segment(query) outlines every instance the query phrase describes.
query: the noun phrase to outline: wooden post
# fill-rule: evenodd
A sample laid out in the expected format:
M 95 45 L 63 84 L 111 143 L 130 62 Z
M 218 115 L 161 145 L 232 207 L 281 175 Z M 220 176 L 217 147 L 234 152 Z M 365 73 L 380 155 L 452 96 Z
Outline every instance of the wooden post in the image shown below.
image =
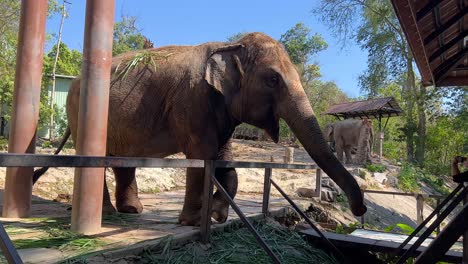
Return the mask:
M 423 211 L 424 207 L 424 199 L 423 195 L 419 194 L 416 197 L 416 202 L 417 202 L 416 206 L 417 214 L 417 223 L 420 224 L 424 221 Z
M 215 171 L 214 162 L 210 160 L 205 160 L 204 186 L 202 204 L 201 213 L 200 234 L 202 243 L 205 244 L 209 243 L 210 238 L 211 224 L 211 217 L 213 194 L 213 184 L 212 179 L 215 175 Z
M 271 189 L 271 181 L 272 169 L 270 168 L 265 168 L 264 181 L 263 204 L 262 202 L 262 212 L 265 217 L 268 216 L 269 210 L 269 201 Z
M 316 184 L 315 193 L 315 197 L 319 197 L 319 201 L 321 197 L 321 178 L 322 170 L 319 168 L 317 168 L 316 171 Z
M 288 148 L 285 148 L 285 153 L 284 162 L 287 163 L 294 163 L 294 148 L 290 147 L 286 147 Z
M 383 154 L 383 145 L 384 133 L 383 131 L 379 131 L 378 134 L 379 148 L 378 157 L 379 161 L 381 161 Z

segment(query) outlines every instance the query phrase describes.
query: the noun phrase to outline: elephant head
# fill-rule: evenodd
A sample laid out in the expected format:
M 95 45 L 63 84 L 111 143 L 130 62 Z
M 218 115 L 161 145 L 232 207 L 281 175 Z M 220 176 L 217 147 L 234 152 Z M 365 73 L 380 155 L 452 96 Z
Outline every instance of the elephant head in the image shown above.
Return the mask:
M 363 215 L 366 211 L 361 190 L 352 175 L 346 170 L 329 149 L 302 85 L 296 68 L 291 61 L 284 47 L 277 41 L 261 33 L 250 33 L 241 38 L 238 42 L 214 49 L 208 58 L 205 75 L 205 80 L 223 95 L 228 110 L 234 119 L 256 126 L 265 130 L 276 143 L 279 138 L 279 118 L 284 119 L 312 158 L 340 187 L 347 194 L 352 212 L 358 216 Z

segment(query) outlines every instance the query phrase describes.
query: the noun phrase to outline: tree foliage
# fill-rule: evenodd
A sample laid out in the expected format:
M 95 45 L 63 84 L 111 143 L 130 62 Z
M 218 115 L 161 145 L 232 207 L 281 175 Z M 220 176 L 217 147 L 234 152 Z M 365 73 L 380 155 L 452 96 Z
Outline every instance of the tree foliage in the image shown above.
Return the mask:
M 321 0 L 321 6 L 313 11 L 320 16 L 328 25 L 343 46 L 349 41 L 353 41 L 368 52 L 368 66 L 366 70 L 359 78 L 359 83 L 367 98 L 390 96 L 395 97 L 404 110 L 404 116 L 390 119 L 385 130 L 384 155 L 393 159 L 401 161 L 407 160 L 427 169 L 430 173 L 449 173 L 448 166 L 452 157 L 457 154 L 467 154 L 468 142 L 468 127 L 467 112 L 468 92 L 466 87 L 445 88 L 423 87 L 416 78 L 413 67 L 414 60 L 402 30 L 394 13 L 390 0 Z
M 137 17 L 131 16 L 122 16 L 121 21 L 119 21 L 114 24 L 113 43 L 113 56 L 123 53 L 128 51 L 141 49 L 145 48 L 145 43 L 147 46 L 150 42 L 141 32 L 137 25 Z
M 18 40 L 18 35 L 20 24 L 21 1 L 15 0 L 7 0 L 3 1 L 0 1 L 0 105 L 2 106 L 0 109 L 0 116 L 4 118 L 7 122 L 10 119 L 12 104 L 14 84 L 16 65 L 16 60 Z M 48 17 L 55 15 L 60 9 L 56 0 L 48 0 Z M 47 98 L 41 97 L 41 105 L 47 105 Z

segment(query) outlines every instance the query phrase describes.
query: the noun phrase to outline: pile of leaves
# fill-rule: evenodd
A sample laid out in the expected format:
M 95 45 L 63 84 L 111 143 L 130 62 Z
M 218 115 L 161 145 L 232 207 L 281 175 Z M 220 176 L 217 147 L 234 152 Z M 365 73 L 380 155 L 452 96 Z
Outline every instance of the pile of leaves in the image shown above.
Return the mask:
M 198 242 L 193 242 L 180 247 L 172 247 L 170 239 L 165 243 L 164 247 L 150 251 L 146 251 L 140 256 L 139 263 L 248 263 L 271 263 L 271 259 L 265 252 L 257 242 L 253 235 L 244 227 L 234 226 L 221 232 L 214 233 L 211 238 L 211 243 L 209 247 L 203 245 Z M 339 263 L 334 258 L 323 251 L 319 249 L 311 247 L 297 232 L 289 230 L 281 225 L 267 222 L 257 222 L 255 227 L 263 238 L 279 258 L 282 263 L 319 263 L 323 264 L 330 263 Z

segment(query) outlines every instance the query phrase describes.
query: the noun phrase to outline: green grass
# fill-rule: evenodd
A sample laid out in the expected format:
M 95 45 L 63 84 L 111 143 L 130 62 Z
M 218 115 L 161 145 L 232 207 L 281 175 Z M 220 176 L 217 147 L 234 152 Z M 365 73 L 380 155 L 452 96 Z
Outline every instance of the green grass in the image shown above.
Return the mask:
M 162 59 L 166 59 L 172 55 L 172 53 L 166 53 L 154 51 L 143 51 L 135 54 L 132 58 L 125 60 L 118 64 L 115 69 L 116 79 L 121 80 L 125 80 L 130 72 L 131 72 L 140 66 L 150 66 L 155 72 L 157 69 L 157 61 Z
M 424 177 L 420 173 L 415 167 L 408 163 L 404 163 L 402 167 L 401 168 L 398 178 L 398 188 L 405 191 L 410 192 L 418 192 L 419 190 L 419 186 L 418 181 L 422 179 Z
M 169 240 L 159 249 L 152 251 L 145 251 L 141 256 L 141 263 L 165 263 L 169 264 L 182 263 L 264 263 L 271 263 L 271 260 L 248 230 L 244 228 L 234 227 L 227 231 L 214 233 L 211 239 L 211 246 L 207 249 L 198 242 L 193 242 L 180 247 L 175 248 L 171 246 L 171 241 Z M 258 231 L 275 253 L 280 259 L 282 263 L 292 263 L 297 264 L 304 263 L 339 263 L 332 257 L 331 257 L 321 250 L 312 247 L 296 232 L 290 231 L 283 227 L 264 223 L 255 224 Z
M 54 248 L 63 251 L 74 251 L 78 253 L 83 253 L 91 251 L 106 244 L 106 243 L 98 239 L 73 232 L 69 230 L 69 224 L 62 218 L 53 219 L 49 218 L 37 218 L 35 219 L 29 219 L 25 224 L 33 225 L 27 228 L 23 227 L 19 227 L 12 224 L 6 224 L 5 228 L 8 234 L 11 236 L 19 235 L 36 232 L 41 235 L 39 235 L 33 238 L 24 238 L 18 239 L 12 238 L 12 241 L 17 249 L 36 248 Z
M 386 170 L 386 166 L 381 164 L 375 164 L 369 163 L 365 165 L 365 167 L 368 171 L 373 172 L 379 172 L 381 173 L 385 171 Z

